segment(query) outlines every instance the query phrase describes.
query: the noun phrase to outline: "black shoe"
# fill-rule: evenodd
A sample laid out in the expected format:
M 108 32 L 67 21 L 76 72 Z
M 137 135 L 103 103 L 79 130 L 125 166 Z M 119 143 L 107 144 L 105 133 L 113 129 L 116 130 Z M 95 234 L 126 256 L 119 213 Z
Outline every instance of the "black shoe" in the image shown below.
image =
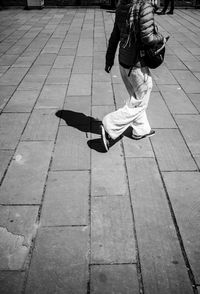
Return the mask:
M 170 10 L 166 13 L 169 15 L 173 15 L 173 10 Z
M 108 133 L 106 131 L 103 125 L 101 125 L 101 136 L 103 145 L 106 151 L 108 151 L 111 144 L 111 140 L 112 140 Z
M 151 137 L 155 135 L 155 132 L 156 131 L 152 130 L 147 134 L 139 136 L 141 135 L 134 135 L 132 134 L 131 138 L 135 140 L 139 140 L 144 138 Z
M 159 11 L 155 13 L 158 15 L 165 15 L 165 11 L 161 10 L 163 11 Z

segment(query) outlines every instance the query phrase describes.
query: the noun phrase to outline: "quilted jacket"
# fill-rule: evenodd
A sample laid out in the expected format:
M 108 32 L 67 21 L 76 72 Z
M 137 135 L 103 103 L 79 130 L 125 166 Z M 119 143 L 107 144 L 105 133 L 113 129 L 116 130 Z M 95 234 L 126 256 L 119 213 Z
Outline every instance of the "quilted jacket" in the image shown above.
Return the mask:
M 136 0 L 132 1 L 128 0 L 121 0 L 116 12 L 115 20 L 113 30 L 110 37 L 107 50 L 106 57 L 106 65 L 112 66 L 114 63 L 115 54 L 119 43 L 119 63 L 126 68 L 130 68 L 135 65 L 141 66 L 141 62 L 138 62 L 139 46 L 143 45 L 146 46 L 150 46 L 157 43 L 163 42 L 164 37 L 156 31 L 155 27 L 154 18 L 154 7 L 149 0 Z M 134 6 L 134 15 L 138 15 L 137 29 L 135 28 L 134 38 L 132 34 L 131 40 L 129 40 L 129 32 L 127 24 L 127 20 L 129 17 L 129 12 L 131 7 L 133 7 L 133 3 L 137 3 Z

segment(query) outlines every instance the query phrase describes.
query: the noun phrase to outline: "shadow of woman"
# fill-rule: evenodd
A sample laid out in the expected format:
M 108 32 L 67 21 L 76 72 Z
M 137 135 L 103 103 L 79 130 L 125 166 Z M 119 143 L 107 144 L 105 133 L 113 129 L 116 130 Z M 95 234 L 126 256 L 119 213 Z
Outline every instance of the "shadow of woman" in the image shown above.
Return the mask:
M 71 110 L 58 110 L 55 115 L 65 121 L 67 125 L 76 128 L 81 131 L 87 133 L 89 132 L 95 134 L 101 134 L 100 127 L 102 123 L 101 121 L 92 117 L 86 115 L 82 113 L 73 111 Z M 105 152 L 101 139 L 92 139 L 87 142 L 87 144 L 90 148 L 95 150 L 98 152 L 104 153 Z

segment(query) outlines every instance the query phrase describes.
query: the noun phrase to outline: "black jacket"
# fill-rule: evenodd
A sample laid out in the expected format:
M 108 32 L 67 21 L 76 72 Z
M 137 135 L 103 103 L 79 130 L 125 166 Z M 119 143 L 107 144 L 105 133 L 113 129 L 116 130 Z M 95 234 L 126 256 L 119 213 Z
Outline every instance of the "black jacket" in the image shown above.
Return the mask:
M 119 63 L 126 68 L 129 68 L 133 66 L 138 62 L 139 46 L 150 46 L 157 43 L 163 42 L 164 37 L 156 31 L 155 27 L 154 18 L 154 8 L 150 1 L 151 0 L 136 0 L 134 3 L 138 4 L 133 7 L 138 11 L 134 11 L 135 15 L 138 15 L 138 29 L 135 36 L 135 40 L 132 35 L 131 41 L 128 40 L 129 36 L 129 31 L 127 27 L 127 20 L 129 17 L 130 6 L 131 8 L 133 6 L 133 2 L 129 0 L 122 0 L 116 11 L 116 15 L 113 30 L 110 37 L 107 51 L 106 56 L 106 65 L 112 66 L 114 63 L 115 54 L 119 42 Z

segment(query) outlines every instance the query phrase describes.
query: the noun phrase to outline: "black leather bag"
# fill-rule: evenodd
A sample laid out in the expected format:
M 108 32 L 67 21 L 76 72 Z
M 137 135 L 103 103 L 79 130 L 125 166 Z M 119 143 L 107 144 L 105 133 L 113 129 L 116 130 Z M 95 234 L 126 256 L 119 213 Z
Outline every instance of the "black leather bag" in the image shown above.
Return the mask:
M 167 43 L 162 43 L 158 44 L 153 47 L 144 48 L 140 50 L 140 55 L 145 65 L 151 69 L 154 69 L 158 67 L 163 63 L 165 54 L 165 44 Z

